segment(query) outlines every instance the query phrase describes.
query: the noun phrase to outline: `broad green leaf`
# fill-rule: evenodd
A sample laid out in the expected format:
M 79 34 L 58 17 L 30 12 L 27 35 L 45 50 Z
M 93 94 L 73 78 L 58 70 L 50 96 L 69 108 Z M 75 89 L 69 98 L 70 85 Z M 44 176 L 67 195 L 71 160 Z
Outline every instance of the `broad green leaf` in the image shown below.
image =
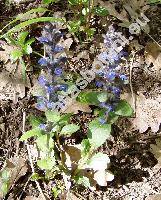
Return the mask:
M 54 144 L 54 143 L 51 137 L 50 136 L 51 135 L 43 135 L 39 137 L 38 137 L 36 141 L 36 143 L 39 149 L 40 150 L 44 152 L 49 152 L 52 148 L 53 150 Z M 49 140 L 48 138 L 49 137 Z
M 57 112 L 48 110 L 48 111 L 45 112 L 45 113 L 47 120 L 47 121 L 56 123 L 57 122 L 61 119 L 61 117 L 59 113 Z
M 32 52 L 32 47 L 31 46 L 27 44 L 28 45 L 25 45 L 23 49 L 25 53 L 25 54 L 30 55 Z
M 7 170 L 3 170 L 0 175 L 0 176 L 4 182 L 8 182 L 10 177 L 10 172 Z
M 132 116 L 133 112 L 133 110 L 129 103 L 124 100 L 120 100 L 120 101 L 116 107 L 115 110 L 115 114 L 117 115 L 124 116 L 129 117 L 127 116 Z
M 0 195 L 2 192 L 3 197 L 4 196 L 8 193 L 9 187 L 8 188 L 8 183 L 4 182 L 4 184 L 3 182 L 0 188 Z
M 43 0 L 42 3 L 44 4 L 48 4 L 58 2 L 58 0 Z
M 96 30 L 95 28 L 89 28 L 91 29 L 87 29 L 86 32 L 88 37 L 91 38 L 92 38 Z
M 56 164 L 55 159 L 56 158 L 52 158 L 48 157 L 44 159 L 42 159 L 37 161 L 37 165 L 42 169 L 47 170 L 52 170 L 52 169 L 55 165 Z
M 82 103 L 88 103 L 90 105 L 99 105 L 100 103 L 99 99 L 97 99 L 101 97 L 98 95 L 100 95 L 104 96 L 103 95 L 107 96 L 108 95 L 107 92 L 90 91 L 88 91 L 86 92 L 82 92 L 78 95 L 77 100 Z
M 108 123 L 112 124 L 116 122 L 118 119 L 120 117 L 113 112 L 110 112 L 108 118 Z
M 154 4 L 161 4 L 161 0 L 148 0 L 149 3 Z
M 26 55 L 27 53 L 28 55 L 32 53 L 32 49 L 31 45 L 35 40 L 36 39 L 32 38 L 28 40 L 25 44 L 23 48 L 23 49 Z
M 87 167 L 93 169 L 95 171 L 100 170 L 104 170 L 108 167 L 107 166 L 110 162 L 109 156 L 106 154 L 104 154 L 100 152 L 96 154 L 87 162 Z
M 70 135 L 75 132 L 79 130 L 80 127 L 78 125 L 74 124 L 69 124 L 65 126 L 64 126 L 61 131 L 60 134 L 61 135 Z
M 83 157 L 87 155 L 89 153 L 91 145 L 90 144 L 89 140 L 87 139 L 83 139 L 81 143 L 81 153 Z
M 69 4 L 74 5 L 75 5 L 79 4 L 79 0 L 68 0 Z
M 25 31 L 27 32 L 23 32 L 19 33 L 17 43 L 21 46 L 23 46 L 25 42 L 27 35 L 28 37 L 29 32 Z
M 85 15 L 87 15 L 89 12 L 89 8 L 83 8 L 82 10 L 82 14 Z
M 79 21 L 72 21 L 68 22 L 67 28 L 68 26 L 69 31 L 73 33 L 78 32 L 81 24 L 81 21 L 77 20 Z
M 88 177 L 82 176 L 77 176 L 76 179 L 77 184 L 83 185 L 88 188 L 90 187 L 90 182 Z
M 94 9 L 94 13 L 99 16 L 103 16 L 101 17 L 106 16 L 109 14 L 109 13 L 107 9 L 103 7 L 99 6 Z
M 88 132 L 88 136 L 87 134 L 90 143 L 93 148 L 97 148 L 101 146 L 110 136 L 111 130 L 111 124 L 99 124 L 101 123 L 97 120 L 92 120 L 94 121 L 90 122 Z
M 60 119 L 59 122 L 60 126 L 63 125 L 64 125 L 68 124 L 72 115 L 72 113 L 66 113 L 68 114 L 63 114 Z
M 40 136 L 42 131 L 41 130 L 40 128 L 35 128 L 31 130 L 26 132 L 21 136 L 20 141 L 24 141 L 34 136 Z
M 10 57 L 13 62 L 17 61 L 17 60 L 23 56 L 23 54 L 21 50 L 14 50 L 11 52 L 11 56 Z
M 99 93 L 97 97 L 99 101 L 99 102 L 103 102 L 107 101 L 108 97 L 107 93 L 100 93 L 100 95 Z

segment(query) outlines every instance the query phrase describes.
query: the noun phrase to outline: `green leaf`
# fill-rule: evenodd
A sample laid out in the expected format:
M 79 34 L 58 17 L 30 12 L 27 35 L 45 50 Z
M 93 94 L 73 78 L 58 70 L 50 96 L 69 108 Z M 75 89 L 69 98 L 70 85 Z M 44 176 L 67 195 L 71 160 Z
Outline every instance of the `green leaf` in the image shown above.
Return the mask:
M 89 126 L 88 135 L 87 134 L 90 143 L 93 148 L 97 148 L 101 146 L 110 136 L 111 130 L 111 124 L 103 124 L 103 125 L 97 120 L 92 120 L 94 121 L 90 122 Z
M 40 136 L 42 131 L 40 130 L 42 129 L 36 128 L 35 128 L 31 130 L 26 132 L 21 136 L 20 141 L 24 141 L 28 139 L 29 138 L 33 137 L 34 136 Z
M 149 3 L 154 4 L 160 4 L 161 2 L 161 0 L 148 0 Z
M 129 103 L 124 100 L 120 100 L 120 101 L 116 107 L 115 110 L 115 114 L 118 115 L 128 117 L 128 116 L 132 116 L 133 112 L 133 110 Z
M 85 15 L 87 15 L 89 12 L 89 8 L 83 8 L 82 10 L 82 14 Z
M 94 13 L 99 16 L 103 17 L 108 15 L 109 13 L 107 9 L 103 7 L 99 6 L 100 7 L 96 7 L 94 10 Z
M 90 187 L 90 182 L 88 177 L 82 176 L 77 176 L 76 179 L 77 184 L 83 185 L 88 188 Z
M 87 155 L 89 152 L 91 147 L 90 143 L 88 139 L 83 139 L 81 143 L 81 153 L 83 157 Z
M 17 25 L 12 28 L 6 33 L 5 34 L 0 36 L 0 38 L 5 38 L 8 34 L 20 31 L 20 30 L 25 28 L 26 27 L 30 26 L 32 24 L 42 22 L 60 22 L 64 23 L 65 22 L 64 19 L 60 18 L 48 17 L 40 17 L 38 18 L 30 19 Z
M 107 164 L 111 163 L 110 162 L 109 156 L 106 154 L 104 154 L 100 152 L 96 154 L 89 160 L 88 160 L 87 164 L 88 168 L 90 168 L 94 170 L 94 171 L 101 170 L 105 170 L 107 168 Z
M 91 29 L 87 29 L 86 32 L 88 37 L 91 38 L 92 38 L 96 30 L 95 28 L 89 28 Z
M 76 21 L 72 21 L 68 22 L 68 25 L 67 26 L 70 32 L 74 33 L 78 32 L 80 28 L 81 22 L 80 20 Z
M 75 5 L 79 4 L 79 0 L 68 0 L 69 4 L 74 5 Z
M 7 170 L 3 170 L 1 173 L 1 177 L 3 181 L 4 182 L 8 182 L 10 177 L 10 172 Z
M 60 126 L 68 124 L 72 115 L 72 113 L 68 113 L 63 115 L 62 115 L 59 121 Z
M 113 112 L 109 112 L 108 119 L 108 123 L 112 124 L 116 122 L 118 119 L 120 117 Z
M 18 38 L 17 43 L 21 46 L 23 46 L 25 42 L 27 35 L 28 37 L 29 32 L 25 31 L 27 32 L 21 32 L 18 36 Z
M 39 149 L 40 150 L 47 153 L 48 152 L 52 149 L 53 149 L 54 145 L 54 143 L 51 137 L 50 136 L 51 135 L 41 135 L 41 136 L 37 138 L 36 142 Z M 48 138 L 49 137 L 49 140 Z
M 99 98 L 100 100 L 100 95 L 104 96 L 104 97 L 108 95 L 107 92 L 90 91 L 89 91 L 85 92 L 82 92 L 78 95 L 77 100 L 82 103 L 88 103 L 90 105 L 99 105 L 100 103 Z
M 3 196 L 4 196 L 8 193 L 9 187 L 8 188 L 8 183 L 2 183 L 1 187 L 0 188 L 1 193 L 2 191 Z
M 3 27 L 3 28 L 0 32 L 1 32 L 9 26 L 14 23 L 20 20 L 21 21 L 25 21 L 27 17 L 28 18 L 31 18 L 33 13 L 39 13 L 48 11 L 48 9 L 39 7 L 40 8 L 35 8 L 30 10 L 25 13 L 18 14 L 15 19 L 8 23 L 7 24 L 7 25 Z M 2 38 L 1 35 L 0 38 Z
M 58 2 L 58 0 L 43 0 L 42 3 L 44 4 L 48 4 Z
M 23 54 L 21 50 L 14 50 L 11 52 L 11 56 L 10 57 L 13 62 L 17 61 L 19 59 L 23 56 Z
M 69 124 L 65 126 L 64 126 L 61 131 L 60 134 L 61 135 L 70 135 L 75 132 L 79 130 L 80 127 L 78 125 L 74 124 Z
M 57 123 L 61 118 L 60 114 L 57 112 L 48 110 L 48 111 L 45 112 L 46 117 L 47 119 L 47 121 Z
M 35 40 L 36 39 L 32 38 L 28 40 L 25 44 L 23 48 L 24 53 L 30 55 L 32 53 L 32 49 L 31 45 Z
M 52 170 L 52 169 L 55 165 L 56 164 L 55 159 L 56 158 L 52 158 L 48 157 L 37 161 L 37 165 L 42 169 L 47 170 Z
M 108 97 L 107 93 L 101 93 L 99 95 L 98 93 L 97 99 L 100 101 L 98 102 L 103 102 L 107 101 Z

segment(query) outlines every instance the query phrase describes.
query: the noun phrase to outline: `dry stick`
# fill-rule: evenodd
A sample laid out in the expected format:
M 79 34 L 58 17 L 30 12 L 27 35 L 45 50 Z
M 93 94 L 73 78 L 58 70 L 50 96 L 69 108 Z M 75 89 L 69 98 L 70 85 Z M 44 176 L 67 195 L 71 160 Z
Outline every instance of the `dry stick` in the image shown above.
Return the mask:
M 134 60 L 135 54 L 136 53 L 132 52 L 133 56 L 132 58 L 132 62 L 130 64 L 129 79 L 130 79 L 130 88 L 132 96 L 132 101 L 134 108 L 134 114 L 136 111 L 136 103 L 135 99 L 134 94 L 132 83 L 132 72 Z
M 161 48 L 161 46 L 150 34 L 146 33 L 157 45 Z
M 25 144 L 27 148 L 29 160 L 33 175 L 35 172 L 34 167 L 31 154 L 30 148 L 27 142 L 25 142 Z M 35 182 L 40 193 L 43 199 L 46 200 L 46 198 L 42 191 L 42 190 L 37 180 L 35 180 Z M 23 130 L 22 130 L 24 134 L 25 130 L 25 126 L 26 116 L 26 112 L 23 112 Z

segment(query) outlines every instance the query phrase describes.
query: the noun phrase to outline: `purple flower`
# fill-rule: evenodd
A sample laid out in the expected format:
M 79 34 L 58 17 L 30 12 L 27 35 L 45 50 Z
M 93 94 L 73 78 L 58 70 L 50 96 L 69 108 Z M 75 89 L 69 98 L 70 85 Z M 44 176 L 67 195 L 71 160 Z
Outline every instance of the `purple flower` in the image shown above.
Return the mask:
M 116 77 L 116 73 L 112 71 L 110 72 L 105 76 L 107 77 L 109 81 L 113 81 Z
M 120 95 L 120 91 L 121 92 L 119 88 L 118 87 L 114 87 L 113 86 L 112 91 L 115 95 Z
M 56 47 L 52 47 L 52 51 L 55 53 L 59 53 L 63 51 L 63 47 L 62 47 L 58 45 L 54 46 Z
M 42 74 L 40 77 L 39 75 L 38 81 L 41 86 L 45 86 L 47 84 L 47 80 L 46 79 Z
M 95 83 L 97 87 L 102 87 L 103 86 L 103 82 L 99 81 L 95 81 L 97 82 Z
M 45 130 L 46 128 L 46 124 L 40 124 L 39 127 L 41 130 Z
M 101 123 L 102 125 L 106 123 L 106 119 L 102 118 L 99 118 L 100 125 Z
M 45 103 L 44 102 L 40 102 L 36 104 L 36 108 L 40 110 L 43 110 L 45 107 Z
M 54 87 L 51 85 L 47 86 L 46 87 L 47 93 L 50 93 L 54 91 Z
M 61 90 L 65 92 L 67 91 L 68 87 L 67 85 L 63 84 L 64 85 L 60 85 L 59 88 Z
M 123 74 L 118 77 L 123 81 L 127 80 L 127 79 L 126 75 L 123 75 Z
M 58 67 L 56 67 L 54 71 L 55 75 L 60 76 L 61 76 L 62 72 L 62 69 Z
M 42 37 L 44 36 L 37 38 L 40 43 L 48 43 L 49 41 L 50 40 L 46 37 Z
M 40 58 L 38 62 L 38 64 L 42 66 L 46 66 L 47 64 L 48 63 L 46 58 Z
M 54 107 L 54 103 L 52 102 L 47 102 L 47 108 L 52 109 Z
M 99 105 L 101 106 L 99 107 L 105 108 L 106 107 L 106 103 L 105 102 L 101 102 Z

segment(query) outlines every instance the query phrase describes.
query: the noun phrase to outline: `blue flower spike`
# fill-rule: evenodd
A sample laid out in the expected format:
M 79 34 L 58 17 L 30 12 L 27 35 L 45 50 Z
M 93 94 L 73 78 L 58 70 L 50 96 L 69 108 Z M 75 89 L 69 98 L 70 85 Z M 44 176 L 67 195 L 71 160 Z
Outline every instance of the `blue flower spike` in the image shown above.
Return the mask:
M 62 75 L 63 70 L 61 68 L 57 67 L 56 67 L 54 71 L 55 75 L 60 76 Z
M 46 58 L 40 58 L 38 62 L 39 65 L 43 66 L 47 66 L 48 63 Z
M 42 75 L 40 75 L 38 79 L 38 81 L 41 86 L 45 86 L 47 83 L 47 82 L 46 78 Z

